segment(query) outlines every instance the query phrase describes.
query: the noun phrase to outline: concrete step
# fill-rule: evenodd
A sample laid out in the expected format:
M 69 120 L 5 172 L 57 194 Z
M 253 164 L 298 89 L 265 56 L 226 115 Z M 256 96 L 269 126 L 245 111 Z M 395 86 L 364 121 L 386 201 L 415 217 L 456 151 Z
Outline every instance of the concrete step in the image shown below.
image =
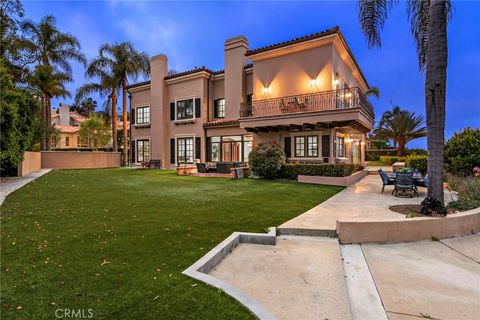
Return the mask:
M 337 319 L 346 320 L 351 319 L 351 315 L 341 257 L 340 247 L 337 239 L 312 237 L 278 236 L 276 246 L 249 244 L 240 244 L 208 274 L 237 288 L 269 310 L 278 319 Z

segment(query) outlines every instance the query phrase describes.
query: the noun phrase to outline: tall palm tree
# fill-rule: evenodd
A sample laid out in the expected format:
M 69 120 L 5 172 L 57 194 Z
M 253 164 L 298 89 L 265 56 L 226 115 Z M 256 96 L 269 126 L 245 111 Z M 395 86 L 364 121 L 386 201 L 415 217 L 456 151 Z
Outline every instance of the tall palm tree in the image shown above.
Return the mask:
M 109 44 L 103 44 L 100 49 L 100 55 L 104 56 L 106 61 L 112 61 L 114 64 L 114 70 L 116 77 L 119 81 L 119 85 L 122 89 L 123 121 L 123 165 L 128 165 L 128 135 L 127 116 L 128 112 L 127 107 L 127 95 L 126 88 L 129 78 L 135 79 L 139 76 L 148 76 L 150 73 L 149 55 L 145 52 L 140 52 L 136 51 L 130 42 L 121 42 L 123 43 Z
M 443 169 L 444 147 L 446 79 L 447 59 L 447 25 L 451 12 L 451 5 L 449 0 L 406 0 L 408 18 L 410 22 L 412 34 L 416 43 L 418 62 L 421 70 L 425 69 L 425 100 L 427 135 L 429 188 L 428 187 L 428 197 L 436 200 L 443 205 L 444 201 L 443 186 Z M 359 18 L 363 32 L 366 36 L 369 47 L 381 46 L 380 32 L 383 28 L 389 10 L 399 1 L 387 0 L 358 0 Z
M 424 124 L 424 118 L 420 115 L 416 116 L 414 112 L 410 112 L 402 109 L 400 112 L 388 117 L 386 117 L 382 125 L 375 129 L 374 133 L 377 137 L 385 139 L 390 139 L 396 142 L 397 146 L 397 155 L 404 155 L 406 144 L 410 141 L 414 139 L 426 136 L 427 133 Z
M 55 25 L 55 18 L 52 16 L 46 16 L 38 23 L 28 20 L 21 23 L 21 28 L 27 38 L 23 40 L 23 46 L 33 60 L 30 62 L 43 66 L 52 67 L 51 72 L 56 72 L 71 77 L 72 69 L 70 61 L 76 61 L 85 65 L 86 61 L 85 57 L 80 51 L 80 44 L 77 38 L 70 34 L 59 31 Z M 49 128 L 51 124 L 51 111 L 46 109 L 50 107 L 50 95 L 42 91 L 42 95 L 46 98 L 43 102 L 43 110 L 46 110 L 44 119 L 46 128 Z M 42 150 L 51 150 L 50 140 L 46 134 L 41 144 Z M 46 72 L 45 68 L 42 72 Z
M 94 93 L 100 94 L 101 97 L 108 97 L 109 101 L 107 104 L 111 108 L 112 114 L 112 128 L 113 150 L 117 152 L 117 112 L 116 107 L 117 103 L 118 79 L 114 76 L 113 63 L 106 63 L 105 59 L 100 55 L 88 64 L 86 71 L 86 77 L 91 79 L 93 78 L 97 78 L 98 82 L 90 82 L 83 85 L 79 88 L 77 90 L 75 98 L 77 104 L 85 97 Z
M 380 91 L 378 87 L 372 86 L 365 92 L 365 96 L 367 97 L 372 96 L 378 99 L 380 96 Z
M 42 104 L 41 113 L 42 124 L 44 127 L 44 134 L 42 137 L 43 148 L 47 150 L 51 150 L 51 136 L 52 132 L 51 119 L 51 99 L 55 97 L 70 97 L 70 92 L 65 87 L 65 83 L 72 81 L 71 77 L 68 74 L 60 72 L 55 72 L 52 66 L 41 65 L 37 65 L 34 70 L 34 72 L 28 75 L 28 81 L 31 86 L 40 92 Z

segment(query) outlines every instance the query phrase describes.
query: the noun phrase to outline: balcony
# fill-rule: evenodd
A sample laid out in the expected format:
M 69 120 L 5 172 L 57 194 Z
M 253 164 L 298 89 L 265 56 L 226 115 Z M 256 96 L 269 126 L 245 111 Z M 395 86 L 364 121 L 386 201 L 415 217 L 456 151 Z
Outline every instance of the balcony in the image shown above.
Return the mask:
M 269 99 L 255 100 L 251 104 L 243 103 L 240 109 L 240 126 L 250 131 L 257 131 L 253 128 L 266 128 L 277 127 L 283 128 L 290 125 L 301 126 L 307 125 L 311 129 L 313 125 L 319 128 L 346 126 L 355 127 L 360 131 L 367 132 L 373 128 L 374 122 L 374 114 L 373 107 L 360 89 L 355 87 L 353 88 L 290 96 Z

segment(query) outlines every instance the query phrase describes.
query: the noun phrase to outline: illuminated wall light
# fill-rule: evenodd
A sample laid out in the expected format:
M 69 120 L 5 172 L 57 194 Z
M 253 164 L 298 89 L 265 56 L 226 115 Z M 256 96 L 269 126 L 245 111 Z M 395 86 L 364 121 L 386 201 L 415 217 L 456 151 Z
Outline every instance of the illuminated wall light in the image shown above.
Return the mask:
M 264 87 L 263 90 L 263 94 L 266 96 L 270 95 L 271 91 L 272 90 L 268 87 Z
M 339 84 L 339 80 L 338 79 L 334 79 L 332 82 L 334 86 L 340 85 Z
M 316 88 L 318 83 L 317 79 L 310 79 L 310 88 L 314 89 Z

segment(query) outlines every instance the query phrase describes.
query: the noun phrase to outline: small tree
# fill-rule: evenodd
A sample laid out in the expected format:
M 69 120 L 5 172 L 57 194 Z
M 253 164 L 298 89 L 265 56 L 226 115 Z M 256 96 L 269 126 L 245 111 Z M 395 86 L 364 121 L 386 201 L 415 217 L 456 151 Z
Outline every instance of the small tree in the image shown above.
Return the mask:
M 94 150 L 104 147 L 110 142 L 111 137 L 108 124 L 100 117 L 93 113 L 87 120 L 81 123 L 79 133 L 81 139 L 89 142 Z
M 265 143 L 260 143 L 253 148 L 249 155 L 249 164 L 251 169 L 255 172 L 262 177 L 270 179 L 276 177 L 282 166 L 285 162 L 286 158 L 283 148 L 279 145 L 275 143 L 271 142 L 263 142 Z

